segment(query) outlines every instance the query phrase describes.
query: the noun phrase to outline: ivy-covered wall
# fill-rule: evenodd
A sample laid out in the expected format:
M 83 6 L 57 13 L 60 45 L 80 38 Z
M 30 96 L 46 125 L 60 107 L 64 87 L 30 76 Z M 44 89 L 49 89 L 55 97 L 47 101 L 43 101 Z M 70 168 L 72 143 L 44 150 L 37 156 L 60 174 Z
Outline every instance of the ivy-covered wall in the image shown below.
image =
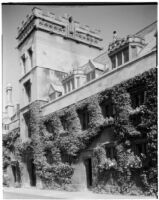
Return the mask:
M 107 183 L 106 178 L 109 172 L 113 170 L 116 182 L 116 189 L 110 190 L 108 191 L 113 192 L 128 193 L 134 185 L 141 191 L 148 195 L 149 194 L 157 193 L 157 69 L 152 69 L 144 73 L 111 88 L 101 92 L 73 105 L 44 117 L 41 114 L 39 102 L 34 102 L 30 107 L 30 119 L 31 137 L 30 146 L 32 146 L 34 155 L 34 161 L 36 168 L 36 172 L 43 182 L 46 187 L 56 188 L 57 187 L 64 187 L 70 183 L 74 170 L 71 164 L 76 163 L 81 153 L 85 151 L 97 137 L 99 137 L 102 131 L 108 127 L 112 127 L 115 137 L 115 146 L 117 154 L 116 159 L 111 160 L 107 158 L 105 150 L 102 146 L 97 146 L 93 151 L 94 168 L 96 168 L 94 176 L 95 182 L 93 186 L 96 191 L 101 191 Z M 144 104 L 132 109 L 131 89 L 137 88 L 142 85 L 145 91 L 145 99 Z M 145 154 L 136 155 L 133 149 L 133 142 L 139 139 L 146 139 L 147 153 Z M 101 106 L 103 102 L 107 102 L 110 99 L 114 107 L 115 115 L 112 117 L 103 117 Z M 88 129 L 82 131 L 79 115 L 78 116 L 80 110 L 87 110 L 89 117 Z M 23 144 L 23 149 L 27 146 Z M 137 176 L 139 180 L 135 180 Z

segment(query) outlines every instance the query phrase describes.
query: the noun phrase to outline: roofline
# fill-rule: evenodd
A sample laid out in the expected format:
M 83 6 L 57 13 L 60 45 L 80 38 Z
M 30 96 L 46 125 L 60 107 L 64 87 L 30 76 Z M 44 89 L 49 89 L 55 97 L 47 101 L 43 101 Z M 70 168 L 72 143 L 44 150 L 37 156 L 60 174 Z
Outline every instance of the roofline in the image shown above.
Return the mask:
M 155 21 L 142 29 L 136 33 L 134 34 L 137 35 L 138 34 L 149 27 L 158 22 L 156 21 L 158 20 Z

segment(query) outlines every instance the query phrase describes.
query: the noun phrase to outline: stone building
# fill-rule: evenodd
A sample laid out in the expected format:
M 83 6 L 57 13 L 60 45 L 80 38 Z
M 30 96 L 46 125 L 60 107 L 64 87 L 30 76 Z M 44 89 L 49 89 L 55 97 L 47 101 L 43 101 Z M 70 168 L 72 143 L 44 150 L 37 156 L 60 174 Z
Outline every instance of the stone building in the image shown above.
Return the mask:
M 106 90 L 117 87 L 116 86 L 130 81 L 137 77 L 137 81 L 145 73 L 155 69 L 157 64 L 156 51 L 157 23 L 155 22 L 135 33 L 124 38 L 119 38 L 116 32 L 113 33 L 113 40 L 106 49 L 102 48 L 101 43 L 102 39 L 98 30 L 93 30 L 88 26 L 83 26 L 70 16 L 57 18 L 53 13 L 45 13 L 38 8 L 34 8 L 31 15 L 28 15 L 26 20 L 18 30 L 18 35 L 17 35 L 19 58 L 21 70 L 21 77 L 19 81 L 20 91 L 19 105 L 14 110 L 11 98 L 12 88 L 9 84 L 6 89 L 8 100 L 6 106 L 6 116 L 3 123 L 4 127 L 4 146 L 9 152 L 9 163 L 5 169 L 5 173 L 8 173 L 10 177 L 10 185 L 15 185 L 18 181 L 22 187 L 35 186 L 40 187 L 44 187 L 44 179 L 37 173 L 36 150 L 34 138 L 37 128 L 38 119 L 35 118 L 35 129 L 33 125 L 32 112 L 30 108 L 34 109 L 37 102 L 40 107 L 37 115 L 44 119 L 50 120 L 48 116 L 63 112 L 67 115 L 67 109 L 77 106 L 75 115 L 79 117 L 75 124 L 74 132 L 69 127 L 66 116 L 61 113 L 59 118 L 63 132 L 60 137 L 69 138 L 69 131 L 72 135 L 71 143 L 79 134 L 83 135 L 88 133 L 89 141 L 85 138 L 86 144 L 75 159 L 71 154 L 61 154 L 62 163 L 68 163 L 73 167 L 74 171 L 71 177 L 71 183 L 76 189 L 81 190 L 97 186 L 97 168 L 93 157 L 96 151 L 100 147 L 104 147 L 106 153 L 103 153 L 107 159 L 105 162 L 109 168 L 116 165 L 116 139 L 113 122 L 118 114 L 110 97 L 100 102 L 97 106 L 102 117 L 99 119 L 100 129 L 96 129 L 98 123 L 94 125 L 96 132 L 93 133 L 90 123 L 91 119 L 89 108 L 79 106 L 85 104 L 94 100 L 90 99 Z M 132 111 L 137 112 L 135 109 L 140 107 L 145 101 L 145 83 L 129 89 L 132 100 Z M 146 137 L 140 137 L 132 141 L 132 148 L 135 155 L 146 154 L 147 142 Z M 21 141 L 22 148 L 26 148 L 20 161 L 16 151 L 17 145 L 13 145 L 17 138 Z M 108 185 L 117 185 L 113 177 L 115 172 L 111 171 L 105 178 L 106 189 Z M 54 157 L 50 152 L 46 150 L 44 156 L 49 165 L 53 164 Z M 45 128 L 48 134 L 56 135 L 53 129 L 54 124 L 50 125 L 47 124 Z M 14 150 L 7 146 L 7 141 L 11 141 L 15 139 L 12 145 Z M 62 152 L 62 148 L 59 147 L 58 151 Z M 35 148 L 32 149 L 32 141 Z M 18 133 L 20 135 L 13 136 Z M 90 133 L 94 134 L 90 137 Z M 78 134 L 78 128 L 80 129 Z

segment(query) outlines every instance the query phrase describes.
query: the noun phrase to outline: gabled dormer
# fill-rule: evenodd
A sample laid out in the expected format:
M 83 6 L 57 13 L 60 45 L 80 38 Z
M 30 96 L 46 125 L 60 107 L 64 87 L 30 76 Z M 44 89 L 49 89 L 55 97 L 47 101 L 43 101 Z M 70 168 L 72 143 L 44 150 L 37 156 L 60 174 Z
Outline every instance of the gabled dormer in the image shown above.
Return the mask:
M 125 38 L 119 38 L 118 39 L 117 34 L 115 30 L 113 33 L 113 42 L 109 44 L 108 49 L 108 56 L 110 57 L 112 65 L 112 69 L 116 69 L 115 68 L 120 66 L 124 64 L 137 57 L 139 53 L 145 45 L 145 42 L 143 38 L 136 35 L 129 35 Z
M 61 85 L 56 85 L 51 83 L 49 89 L 48 93 L 49 99 L 50 101 L 55 99 L 62 95 L 63 93 L 63 86 Z
M 97 78 L 103 74 L 106 68 L 106 67 L 105 65 L 94 61 L 90 59 L 87 64 L 86 63 L 83 67 L 84 72 L 86 76 L 86 82 L 88 82 L 96 78 Z

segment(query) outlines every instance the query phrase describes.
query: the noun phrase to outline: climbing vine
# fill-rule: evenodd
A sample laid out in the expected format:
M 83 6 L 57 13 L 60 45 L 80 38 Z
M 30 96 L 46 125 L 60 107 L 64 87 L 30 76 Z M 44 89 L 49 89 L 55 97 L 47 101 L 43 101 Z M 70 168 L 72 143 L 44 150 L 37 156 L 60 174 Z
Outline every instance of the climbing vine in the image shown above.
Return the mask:
M 74 171 L 71 164 L 76 161 L 82 151 L 86 149 L 91 144 L 93 140 L 97 138 L 106 127 L 113 127 L 116 143 L 115 148 L 117 153 L 116 160 L 108 159 L 104 147 L 95 147 L 93 155 L 96 159 L 97 171 L 98 174 L 105 173 L 113 169 L 116 173 L 118 189 L 119 193 L 127 193 L 136 181 L 134 177 L 140 177 L 140 182 L 139 186 L 144 193 L 147 194 L 157 193 L 157 69 L 152 69 L 131 79 L 113 87 L 105 90 L 84 100 L 59 111 L 53 113 L 47 116 L 42 117 L 40 109 L 40 102 L 36 101 L 30 105 L 30 116 L 31 144 L 33 149 L 34 161 L 36 168 L 36 174 L 40 177 L 47 187 L 55 187 L 64 185 L 70 183 Z M 136 108 L 132 108 L 131 91 L 132 88 L 136 88 L 140 85 L 143 85 L 146 92 L 146 98 L 144 104 Z M 147 154 L 135 155 L 133 148 L 133 143 L 135 139 L 145 139 L 147 148 Z M 102 113 L 101 104 L 109 100 L 111 100 L 114 107 L 115 116 L 104 118 Z M 89 120 L 88 129 L 82 131 L 78 110 L 86 110 L 89 114 Z M 65 119 L 65 126 L 62 120 L 62 118 Z M 100 175 L 96 181 L 100 181 Z M 135 121 L 137 118 L 137 124 Z

